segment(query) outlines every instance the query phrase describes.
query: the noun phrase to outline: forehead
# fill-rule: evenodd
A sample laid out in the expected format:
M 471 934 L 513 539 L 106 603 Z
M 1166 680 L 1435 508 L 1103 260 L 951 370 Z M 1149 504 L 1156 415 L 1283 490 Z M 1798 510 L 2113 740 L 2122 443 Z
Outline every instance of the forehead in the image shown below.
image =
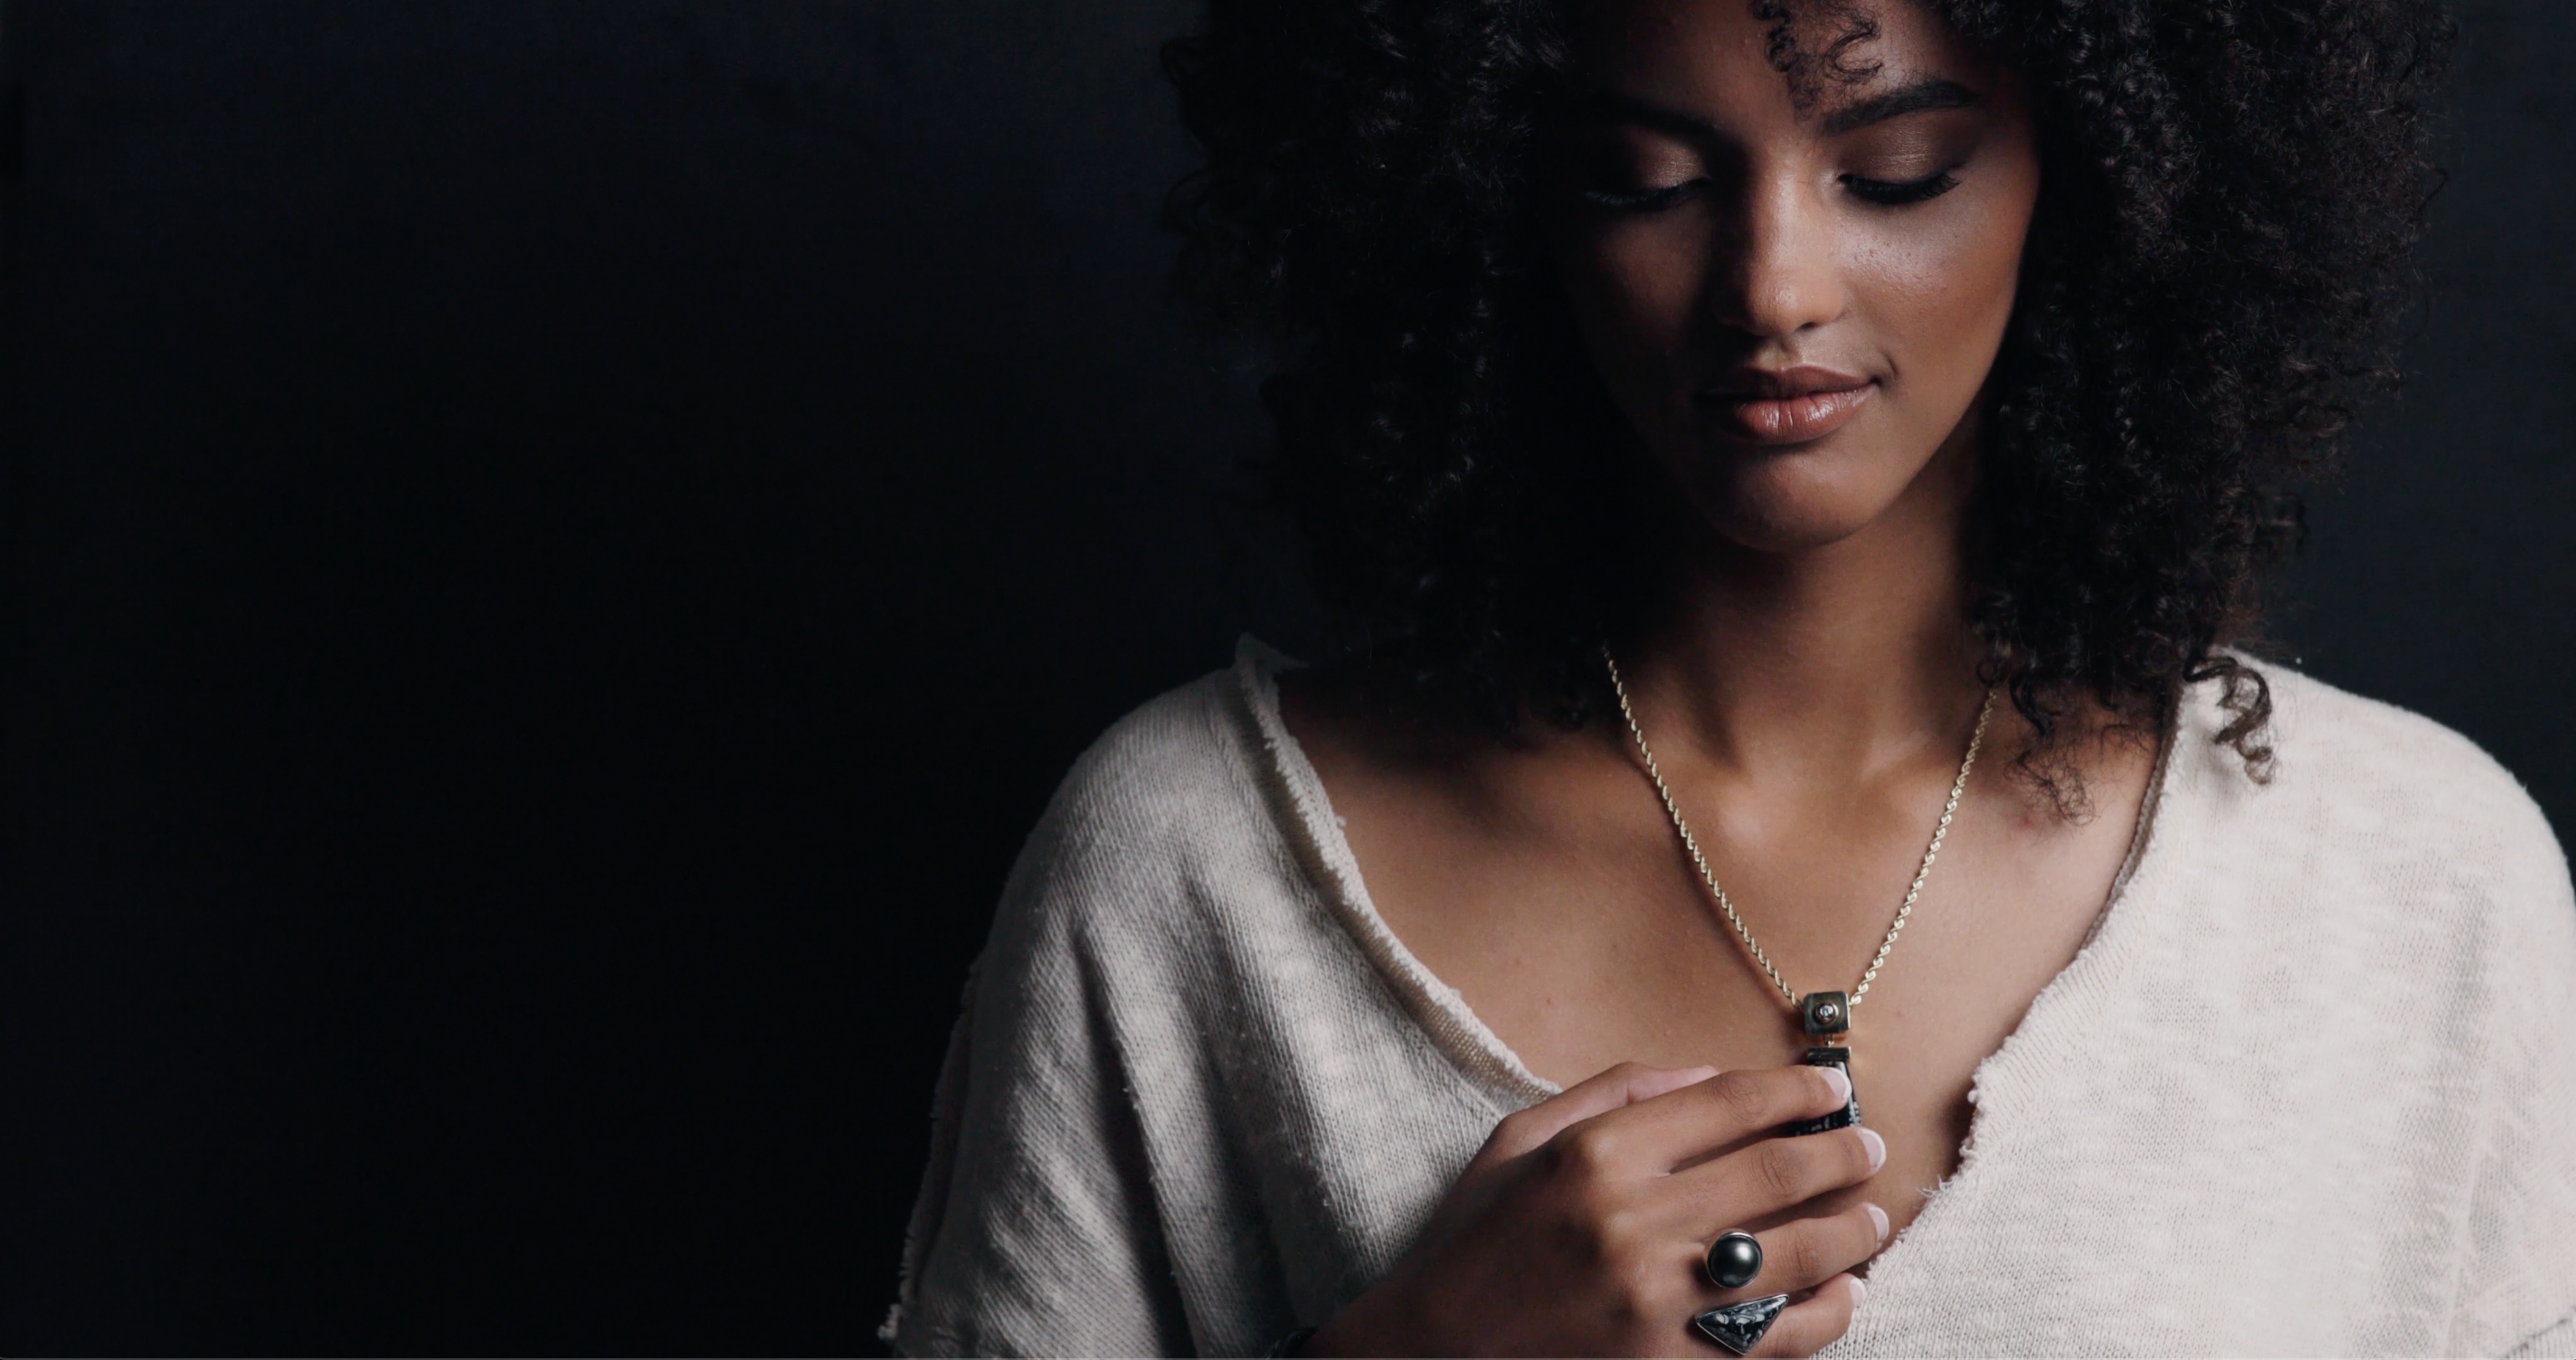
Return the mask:
M 1978 69 L 1972 55 L 1948 26 L 1918 0 L 1595 0 L 1587 23 L 1577 34 L 1577 58 L 1586 82 L 1597 89 L 1700 115 L 1720 126 L 1786 122 L 1815 128 L 1840 110 L 1897 85 L 1930 78 L 1969 83 Z

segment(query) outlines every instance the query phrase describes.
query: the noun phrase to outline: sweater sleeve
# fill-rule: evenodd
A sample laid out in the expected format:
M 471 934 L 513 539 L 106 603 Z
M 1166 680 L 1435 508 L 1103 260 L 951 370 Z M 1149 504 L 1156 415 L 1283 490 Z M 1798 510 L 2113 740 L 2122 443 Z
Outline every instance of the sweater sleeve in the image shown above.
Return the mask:
M 2567 863 L 2538 808 L 2524 798 L 2499 828 L 2497 892 L 2491 903 L 2493 1067 L 2485 1076 L 2490 1120 L 2468 1209 L 2466 1261 L 2449 1351 L 2455 1354 L 2569 1355 L 2576 1349 L 2576 1219 L 2576 892 L 2571 892 Z
M 999 905 L 992 936 L 969 984 L 965 1013 L 954 1032 L 934 1105 L 933 1152 L 906 1242 L 904 1284 L 879 1336 L 902 1355 L 1180 1355 L 1192 1345 L 1158 1228 L 1141 1136 L 1081 931 L 1083 899 L 1117 887 L 1094 881 L 1106 856 L 1085 852 L 1097 838 L 1079 766 L 1023 850 Z

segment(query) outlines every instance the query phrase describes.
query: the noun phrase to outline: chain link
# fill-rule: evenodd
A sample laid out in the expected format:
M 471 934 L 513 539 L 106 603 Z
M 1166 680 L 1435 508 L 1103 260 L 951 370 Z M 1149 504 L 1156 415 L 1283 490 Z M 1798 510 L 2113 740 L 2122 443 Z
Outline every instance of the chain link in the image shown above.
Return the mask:
M 1718 907 L 1754 961 L 1794 1009 L 1800 996 L 1786 981 L 1758 943 L 1718 881 L 1665 780 L 1635 715 L 1619 669 L 1606 644 L 1601 651 L 1622 714 L 1649 778 L 1691 860 Z M 1925 853 L 1891 925 L 1846 1005 L 1857 1008 L 1882 968 L 1907 921 L 1951 825 L 1978 754 L 1993 708 L 1995 692 L 1991 686 L 1986 692 L 1967 750 Z

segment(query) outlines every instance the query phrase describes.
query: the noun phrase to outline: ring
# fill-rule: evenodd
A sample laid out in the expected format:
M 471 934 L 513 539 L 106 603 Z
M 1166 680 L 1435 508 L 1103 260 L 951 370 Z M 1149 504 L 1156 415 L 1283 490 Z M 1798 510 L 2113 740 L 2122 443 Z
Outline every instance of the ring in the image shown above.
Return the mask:
M 1718 1288 L 1730 1290 L 1739 1289 L 1751 1284 L 1760 1272 L 1763 1262 L 1763 1249 L 1755 1237 L 1740 1231 L 1730 1231 L 1718 1237 L 1709 1247 L 1704 1260 L 1707 1275 Z
M 1788 1304 L 1789 1295 L 1783 1293 L 1713 1309 L 1698 1314 L 1693 1320 L 1695 1326 L 1704 1336 L 1735 1355 L 1745 1355 L 1755 1347 Z

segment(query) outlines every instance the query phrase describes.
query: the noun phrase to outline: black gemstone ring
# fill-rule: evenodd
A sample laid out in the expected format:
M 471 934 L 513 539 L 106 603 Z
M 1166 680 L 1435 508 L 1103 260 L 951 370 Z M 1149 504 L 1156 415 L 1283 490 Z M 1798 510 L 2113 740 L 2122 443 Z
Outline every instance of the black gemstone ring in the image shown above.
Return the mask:
M 1720 1288 L 1729 1290 L 1740 1289 L 1752 1283 L 1759 1273 L 1763 1262 L 1763 1249 L 1755 1237 L 1740 1231 L 1730 1231 L 1717 1238 L 1708 1249 L 1704 1263 L 1709 1279 Z

